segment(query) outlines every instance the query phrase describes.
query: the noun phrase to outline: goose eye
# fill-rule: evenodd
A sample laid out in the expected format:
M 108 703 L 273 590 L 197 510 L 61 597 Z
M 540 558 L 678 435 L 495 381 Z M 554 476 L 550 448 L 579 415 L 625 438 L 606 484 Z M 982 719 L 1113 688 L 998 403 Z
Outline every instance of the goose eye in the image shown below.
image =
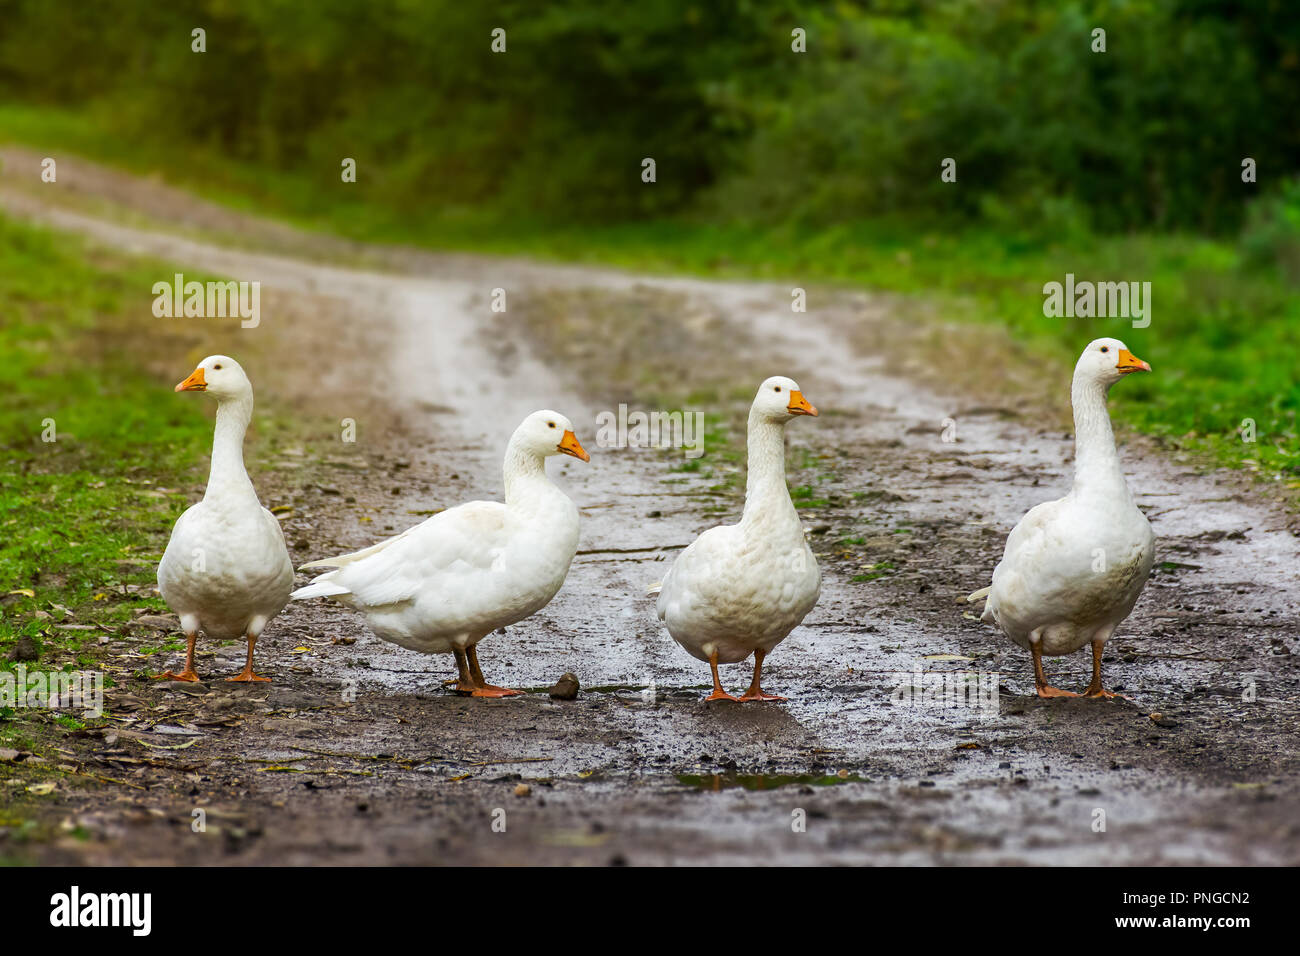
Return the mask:
M 219 370 L 223 367 L 222 366 L 221 364 L 216 364 L 213 366 L 214 370 Z
M 556 426 L 555 422 L 548 422 L 548 427 L 554 429 Z
M 780 386 L 774 386 L 774 391 L 778 392 L 782 391 Z
M 1102 346 L 1100 350 L 1101 352 L 1106 353 L 1110 350 L 1108 346 Z

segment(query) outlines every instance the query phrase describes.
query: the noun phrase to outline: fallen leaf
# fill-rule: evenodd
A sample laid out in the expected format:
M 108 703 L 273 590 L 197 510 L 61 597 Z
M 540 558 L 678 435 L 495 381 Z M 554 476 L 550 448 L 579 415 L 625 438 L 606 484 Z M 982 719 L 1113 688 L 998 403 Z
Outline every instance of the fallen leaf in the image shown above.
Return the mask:
M 194 729 L 175 725 L 163 724 L 158 724 L 152 728 L 152 732 L 160 734 L 172 735 L 195 736 L 201 736 L 202 732 Z
M 136 739 L 135 742 L 147 747 L 155 749 L 174 751 L 190 747 L 198 741 L 199 737 L 192 737 L 181 744 L 173 746 L 157 745 L 141 739 Z

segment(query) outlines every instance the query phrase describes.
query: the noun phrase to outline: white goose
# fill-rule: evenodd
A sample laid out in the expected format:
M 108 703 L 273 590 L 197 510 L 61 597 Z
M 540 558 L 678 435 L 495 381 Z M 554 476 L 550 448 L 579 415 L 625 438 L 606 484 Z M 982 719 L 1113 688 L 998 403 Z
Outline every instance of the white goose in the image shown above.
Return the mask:
M 797 415 L 818 415 L 792 379 L 776 376 L 761 383 L 748 418 L 748 472 L 745 505 L 740 523 L 708 529 L 681 553 L 658 588 L 657 613 L 674 639 L 694 657 L 710 663 L 714 690 L 705 700 L 765 701 L 786 699 L 763 693 L 760 684 L 763 658 L 798 625 L 819 599 L 820 569 L 805 539 L 803 529 L 785 482 L 784 425 Z M 743 661 L 753 653 L 755 660 L 752 683 L 743 697 L 737 699 L 721 689 L 717 665 Z
M 252 671 L 255 643 L 267 623 L 287 604 L 294 572 L 279 521 L 261 505 L 243 464 L 242 442 L 253 411 L 253 387 L 239 364 L 227 356 L 215 355 L 205 358 L 190 376 L 176 386 L 175 391 L 205 391 L 218 400 L 209 482 L 203 500 L 189 508 L 177 521 L 157 571 L 159 592 L 178 616 L 187 641 L 186 666 L 180 674 L 167 671 L 158 677 L 195 682 L 194 653 L 197 632 L 221 640 L 243 637 L 247 640 L 246 666 L 232 681 L 267 681 Z
M 578 543 L 579 517 L 575 504 L 545 476 L 545 458 L 561 453 L 589 461 L 567 418 L 547 409 L 529 415 L 514 432 L 507 446 L 504 464 L 505 503 L 474 500 L 442 512 L 392 538 L 358 552 L 305 564 L 303 568 L 336 567 L 291 595 L 295 599 L 330 596 L 363 612 L 370 628 L 383 640 L 425 653 L 454 653 L 458 669 L 457 690 L 478 697 L 500 697 L 523 693 L 485 683 L 475 652 L 477 643 L 494 630 L 525 619 L 549 603 L 564 582 Z
M 1116 697 L 1101 686 L 1102 649 L 1120 622 L 1130 614 L 1148 578 L 1154 555 L 1154 535 L 1146 518 L 1133 501 L 1120 464 L 1106 404 L 1109 388 L 1125 375 L 1151 369 L 1114 338 L 1100 338 L 1087 345 L 1075 367 L 1071 392 L 1075 429 L 1075 471 L 1072 489 L 1064 498 L 1034 506 L 1008 535 L 1003 558 L 994 571 L 991 586 L 969 596 L 970 601 L 987 598 L 981 620 L 996 625 L 1017 644 L 1031 652 L 1039 697 L 1079 696 L 1047 685 L 1040 657 L 1068 655 L 1090 642 L 1093 653 L 1092 678 L 1084 697 Z

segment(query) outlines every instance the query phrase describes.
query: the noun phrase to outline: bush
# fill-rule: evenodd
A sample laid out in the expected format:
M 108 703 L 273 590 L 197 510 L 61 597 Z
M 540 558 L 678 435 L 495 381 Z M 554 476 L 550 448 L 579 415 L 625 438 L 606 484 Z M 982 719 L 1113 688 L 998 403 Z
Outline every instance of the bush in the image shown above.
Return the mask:
M 1300 176 L 1287 180 L 1282 189 L 1251 204 L 1239 242 L 1243 262 L 1247 267 L 1275 269 L 1281 277 L 1294 286 L 1300 286 Z
M 53 0 L 0 0 L 0 97 L 77 107 L 92 106 L 119 137 L 204 146 L 237 160 L 327 182 L 345 155 L 358 159 L 367 201 L 417 217 L 456 217 L 471 209 L 499 222 L 599 223 L 674 216 L 820 226 L 895 214 L 933 222 L 977 219 L 983 210 L 1045 211 L 1073 228 L 1235 230 L 1255 187 L 1240 183 L 1241 156 L 1250 154 L 1269 177 L 1293 171 L 1300 152 L 1300 3 L 1262 0 L 1241 18 L 1225 0 L 1017 0 L 886 0 L 870 5 L 705 0 L 629 4 L 622 0 L 507 0 L 490 5 L 451 0 L 124 0 L 106 5 Z M 657 160 L 657 182 L 649 187 L 639 179 L 644 156 Z M 190 30 L 207 29 L 207 53 L 190 52 Z M 940 162 L 956 159 L 958 184 L 940 181 Z M 490 52 L 491 30 L 507 30 L 507 53 Z M 807 52 L 791 51 L 791 28 L 807 30 Z M 1094 29 L 1106 30 L 1106 52 L 1093 52 Z

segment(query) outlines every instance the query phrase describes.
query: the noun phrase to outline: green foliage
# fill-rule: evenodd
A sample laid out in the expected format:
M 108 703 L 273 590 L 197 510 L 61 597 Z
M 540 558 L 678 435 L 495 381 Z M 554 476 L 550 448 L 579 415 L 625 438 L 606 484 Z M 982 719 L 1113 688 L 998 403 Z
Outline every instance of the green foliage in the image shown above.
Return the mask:
M 1238 225 L 1244 202 L 1293 172 L 1300 149 L 1300 7 L 1288 0 L 1261 0 L 1243 17 L 1219 0 L 1024 0 L 1014 3 L 918 0 L 857 4 L 576 0 L 465 3 L 460 0 L 187 0 L 93 4 L 64 0 L 0 0 L 0 96 L 13 102 L 90 109 L 115 136 L 138 144 L 164 166 L 177 166 L 175 152 L 199 149 L 362 199 L 366 204 L 451 225 L 489 210 L 498 224 L 589 224 L 683 214 L 748 222 L 830 224 L 899 213 L 939 221 L 974 218 L 989 210 L 1049 228 L 1061 216 L 1106 230 L 1134 228 L 1224 230 Z M 1239 181 L 1243 155 L 1258 160 L 1261 187 Z M 343 187 L 338 173 L 344 156 L 358 161 L 358 183 Z M 652 187 L 639 179 L 642 158 L 656 158 L 659 178 Z M 959 187 L 939 180 L 942 158 L 956 158 Z M 807 30 L 807 53 L 791 52 L 791 29 Z M 207 53 L 190 51 L 194 26 L 207 30 Z M 492 29 L 506 29 L 507 52 L 491 52 Z M 1106 52 L 1094 52 L 1092 30 L 1106 29 Z
M 0 0 L 0 21 L 8 24 L 0 50 L 0 91 L 29 102 L 91 106 L 118 134 L 154 141 L 158 150 L 199 147 L 341 189 L 340 162 L 346 156 L 358 161 L 356 188 L 371 203 L 450 219 L 487 203 L 521 216 L 580 221 L 594 217 L 629 217 L 679 208 L 711 182 L 743 130 L 711 92 L 759 53 L 766 22 L 756 8 L 711 2 L 684 9 L 671 1 L 631 5 L 617 0 L 544 6 L 518 0 L 490 5 L 446 0 L 322 0 L 310 3 L 191 0 L 167 4 L 70 4 L 40 0 Z M 640 183 L 641 160 L 648 155 L 659 162 L 659 182 L 653 190 Z M 207 53 L 191 52 L 190 30 L 198 24 L 207 30 Z M 493 53 L 490 38 L 494 27 L 507 29 L 507 52 Z M 705 36 L 727 36 L 725 45 L 700 43 Z
M 753 84 L 753 128 L 745 171 L 726 180 L 716 199 L 727 214 L 770 222 L 840 222 L 898 213 L 939 219 L 972 218 L 991 206 L 1022 222 L 1053 228 L 1059 201 L 1107 231 L 1134 227 L 1216 229 L 1232 227 L 1256 188 L 1240 181 L 1240 161 L 1247 153 L 1272 171 L 1293 169 L 1300 138 L 1284 117 L 1300 103 L 1295 86 L 1281 91 L 1278 80 L 1293 79 L 1300 50 L 1300 10 L 1276 2 L 1264 14 L 1277 31 L 1242 26 L 1210 3 L 1116 2 L 1085 3 L 889 3 L 889 16 L 839 6 L 812 16 L 810 55 L 796 59 L 783 85 Z M 940 181 L 940 161 L 955 158 L 960 186 Z M 1106 52 L 1093 52 L 1093 28 L 1106 29 Z
M 1266 197 L 1250 206 L 1246 225 L 1240 238 L 1240 248 L 1243 259 L 1249 266 L 1268 272 L 1274 270 L 1292 286 L 1300 286 L 1300 176 L 1291 178 L 1278 193 Z

